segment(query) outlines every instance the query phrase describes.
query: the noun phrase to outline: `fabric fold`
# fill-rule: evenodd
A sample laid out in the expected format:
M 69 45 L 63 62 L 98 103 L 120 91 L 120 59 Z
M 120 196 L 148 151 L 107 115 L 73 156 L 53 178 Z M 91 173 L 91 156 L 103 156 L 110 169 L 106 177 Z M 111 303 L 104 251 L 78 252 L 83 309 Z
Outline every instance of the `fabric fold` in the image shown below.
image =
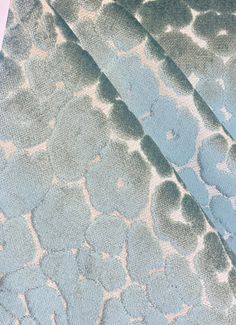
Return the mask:
M 146 29 L 159 43 L 171 57 L 194 85 L 196 89 L 204 99 L 222 124 L 231 135 L 236 139 L 236 126 L 235 89 L 236 82 L 235 75 L 235 60 L 236 38 L 235 34 L 236 22 L 234 14 L 236 9 L 232 1 L 226 1 L 223 6 L 221 1 L 208 2 L 207 4 L 199 4 L 198 1 L 179 0 L 175 1 L 171 0 L 151 1 L 145 2 L 136 0 L 131 8 L 129 2 L 118 0 L 116 2 L 125 7 Z
M 235 142 L 220 123 L 210 108 L 195 89 L 183 73 L 157 42 L 146 31 L 139 22 L 122 7 L 114 2 L 98 5 L 96 9 L 91 8 L 83 1 L 67 5 L 73 7 L 74 18 L 66 19 L 60 11 L 59 1 L 50 1 L 50 3 L 65 20 L 73 31 L 79 38 L 82 45 L 92 56 L 101 69 L 111 81 L 131 111 L 139 120 L 145 131 L 157 144 L 162 152 L 178 173 L 188 188 L 219 232 L 227 241 L 232 250 L 236 252 L 235 239 L 234 220 L 236 216 L 235 203 L 236 196 L 235 151 Z M 223 210 L 219 211 L 216 207 L 222 204 L 230 212 L 225 214 Z
M 98 12 L 101 1 L 55 1 L 49 6 L 45 0 L 13 0 L 0 59 L 0 207 L 0 266 L 1 280 L 0 303 L 0 324 L 59 324 L 114 325 L 118 324 L 167 325 L 193 324 L 210 325 L 234 324 L 236 320 L 235 298 L 236 290 L 236 272 L 234 255 L 178 176 L 187 163 L 197 164 L 199 154 L 207 165 L 210 157 L 220 159 L 226 147 L 230 147 L 228 165 L 234 171 L 234 144 L 198 94 L 175 64 L 137 22 L 119 7 L 117 16 L 117 6 L 104 3 L 102 13 Z M 195 146 L 199 137 L 204 144 L 213 138 L 215 147 L 210 156 L 208 148 Z M 202 140 L 201 130 L 208 131 Z

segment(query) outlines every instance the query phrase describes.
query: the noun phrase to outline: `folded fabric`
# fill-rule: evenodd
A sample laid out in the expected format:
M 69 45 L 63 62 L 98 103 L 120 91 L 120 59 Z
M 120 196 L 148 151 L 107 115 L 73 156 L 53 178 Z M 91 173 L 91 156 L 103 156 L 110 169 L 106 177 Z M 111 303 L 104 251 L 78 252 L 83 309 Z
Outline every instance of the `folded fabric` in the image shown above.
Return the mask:
M 70 1 L 64 2 L 74 15 L 66 14 L 60 1 L 52 0 L 51 5 L 65 20 L 77 36 L 81 44 L 92 56 L 102 70 L 113 84 L 130 110 L 139 120 L 146 134 L 151 136 L 162 152 L 179 174 L 186 185 L 219 232 L 227 241 L 231 249 L 236 253 L 236 146 L 235 142 L 227 132 L 204 100 L 179 68 L 135 18 L 118 4 L 113 2 L 94 9 L 91 17 L 88 4 L 81 0 L 74 3 Z M 165 5 L 166 11 L 169 6 Z
M 226 103 L 214 98 L 216 105 L 211 103 L 212 93 L 206 88 L 215 82 L 221 89 L 222 95 L 231 102 L 226 110 L 233 111 L 233 70 L 228 62 L 226 81 L 219 83 L 225 67 L 216 75 L 216 63 L 208 63 L 208 57 L 201 53 L 197 60 L 205 62 L 205 70 L 190 53 L 193 48 L 190 41 L 185 43 L 185 56 L 178 60 L 178 51 L 183 51 L 181 29 L 191 24 L 194 16 L 194 25 L 205 19 L 209 10 L 224 11 L 217 1 L 212 1 L 212 7 L 204 6 L 193 1 L 121 1 L 55 0 L 13 0 L 11 6 L 0 61 L 0 267 L 1 279 L 0 302 L 0 324 L 90 324 L 203 325 L 236 324 L 236 271 L 235 267 L 236 237 L 236 145 L 230 124 L 236 116 L 232 114 L 229 124 L 217 113 Z M 216 43 L 211 39 L 210 53 L 216 62 L 223 62 Z M 236 9 L 227 6 L 227 15 Z M 212 21 L 209 29 L 217 28 Z M 193 75 L 199 79 L 195 85 Z M 215 93 L 215 86 L 209 89 Z

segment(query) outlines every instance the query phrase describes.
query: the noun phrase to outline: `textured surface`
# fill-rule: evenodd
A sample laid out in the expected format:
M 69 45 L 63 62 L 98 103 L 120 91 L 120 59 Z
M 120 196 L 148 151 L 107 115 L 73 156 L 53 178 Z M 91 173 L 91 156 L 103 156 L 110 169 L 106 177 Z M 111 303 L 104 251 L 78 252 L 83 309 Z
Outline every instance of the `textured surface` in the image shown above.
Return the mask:
M 7 30 L 0 58 L 0 219 L 0 324 L 87 324 L 124 325 L 128 324 L 161 325 L 171 324 L 232 325 L 236 324 L 236 270 L 235 266 L 236 240 L 235 202 L 236 194 L 236 154 L 235 133 L 218 112 L 226 105 L 222 98 L 229 100 L 228 111 L 233 110 L 233 57 L 223 66 L 222 51 L 218 45 L 217 32 L 223 28 L 218 25 L 233 18 L 229 30 L 233 30 L 234 2 L 227 1 L 224 7 L 217 1 L 165 1 L 74 1 L 14 0 L 9 14 Z M 189 38 L 212 31 L 210 42 L 206 41 L 207 49 L 197 50 L 198 42 Z M 224 90 L 217 80 L 217 93 L 221 98 L 215 98 L 214 77 L 218 80 L 228 70 Z M 186 36 L 182 29 L 194 25 L 193 34 Z M 192 44 L 182 47 L 185 37 Z M 226 52 L 232 57 L 233 49 L 232 44 Z M 210 18 L 211 28 L 204 29 Z M 188 53 L 192 51 L 198 53 L 197 58 Z M 231 123 L 235 117 L 232 111 Z

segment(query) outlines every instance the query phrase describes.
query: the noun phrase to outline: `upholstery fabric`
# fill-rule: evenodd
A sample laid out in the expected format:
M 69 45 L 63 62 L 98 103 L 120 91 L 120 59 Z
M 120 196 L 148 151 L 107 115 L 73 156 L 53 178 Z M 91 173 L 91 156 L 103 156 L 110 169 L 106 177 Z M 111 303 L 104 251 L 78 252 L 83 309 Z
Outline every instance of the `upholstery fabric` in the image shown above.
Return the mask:
M 236 325 L 236 320 L 236 42 L 236 2 L 232 0 L 153 0 L 12 0 L 0 60 L 0 324 L 123 325 Z

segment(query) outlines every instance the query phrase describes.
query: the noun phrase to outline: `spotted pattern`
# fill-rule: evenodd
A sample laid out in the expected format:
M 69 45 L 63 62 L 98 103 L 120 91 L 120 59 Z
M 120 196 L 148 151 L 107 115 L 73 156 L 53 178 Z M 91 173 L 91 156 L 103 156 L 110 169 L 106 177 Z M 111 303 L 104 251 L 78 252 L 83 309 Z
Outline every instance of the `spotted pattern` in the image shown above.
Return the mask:
M 231 98 L 223 88 L 225 83 L 221 77 L 225 74 L 222 58 L 214 53 L 200 47 L 195 42 L 192 50 L 190 36 L 183 33 L 183 29 L 188 27 L 193 20 L 194 14 L 188 4 L 183 1 L 149 1 L 142 3 L 136 3 L 136 9 L 118 1 L 107 1 L 94 12 L 93 18 L 89 13 L 78 11 L 78 19 L 72 23 L 68 22 L 70 27 L 80 40 L 82 46 L 90 53 L 112 83 L 130 110 L 138 119 L 145 133 L 153 139 L 164 155 L 180 175 L 189 190 L 193 189 L 193 182 L 199 185 L 204 193 L 204 204 L 194 189 L 192 193 L 213 224 L 217 225 L 218 222 L 211 210 L 211 199 L 216 196 L 227 197 L 234 210 L 236 197 L 233 188 L 236 170 L 231 166 L 235 164 L 235 157 L 229 168 L 228 159 L 228 153 L 235 147 L 235 142 L 217 112 L 230 116 L 227 110 L 222 110 L 223 97 Z M 230 239 L 235 236 L 232 229 L 229 234 L 225 227 L 227 216 L 223 215 L 219 218 L 222 226 L 217 228 L 219 232 L 233 251 L 236 251 Z M 170 42 L 177 55 L 172 53 L 161 40 L 162 37 L 168 37 L 172 34 L 165 30 L 172 24 L 174 34 Z M 212 161 L 212 147 L 211 140 L 215 137 L 220 137 L 225 144 L 225 149 L 221 146 L 214 146 L 214 157 Z M 234 70 L 231 66 L 227 71 L 229 85 L 233 86 Z M 204 57 L 200 66 L 191 61 L 195 55 L 199 58 Z M 149 31 L 149 26 L 155 27 L 157 20 L 159 25 L 158 32 Z M 175 57 L 181 58 L 185 55 L 181 62 L 186 65 L 186 69 Z M 49 1 L 57 9 L 57 0 Z M 180 41 L 178 35 L 183 35 L 187 41 Z M 192 169 L 193 176 L 183 172 Z M 217 84 L 211 79 L 217 74 Z M 212 102 L 216 103 L 217 108 L 211 108 Z M 228 64 L 233 64 L 234 60 L 229 59 Z M 208 96 L 213 90 L 214 98 Z M 162 18 L 156 19 L 159 11 Z M 178 17 L 175 12 L 184 13 Z M 199 79 L 198 85 L 193 81 Z M 110 28 L 111 20 L 114 22 Z M 59 12 L 62 17 L 64 12 Z
M 0 182 L 2 190 L 0 196 L 0 324 L 104 324 L 108 325 L 125 324 L 161 325 L 174 324 L 234 324 L 236 320 L 236 262 L 228 246 L 233 240 L 226 243 L 218 233 L 225 229 L 218 205 L 229 210 L 228 230 L 233 223 L 234 211 L 230 203 L 235 194 L 233 186 L 225 188 L 225 180 L 220 176 L 225 163 L 230 173 L 235 174 L 235 145 L 199 94 L 177 66 L 141 25 L 118 4 L 105 1 L 53 1 L 50 7 L 45 0 L 13 0 L 2 53 L 0 59 Z M 184 12 L 173 20 L 167 12 L 162 13 L 158 30 L 162 30 L 171 22 L 179 29 L 192 21 L 192 12 L 188 6 L 199 6 L 193 2 L 173 1 L 167 6 L 160 0 L 158 9 Z M 181 180 L 178 173 L 191 179 L 192 189 L 196 182 L 202 189 L 201 204 L 212 218 L 211 222 Z M 141 1 L 118 1 L 134 14 L 141 5 Z M 205 184 L 217 188 L 217 196 L 209 196 L 206 201 Z M 212 158 L 216 168 L 211 172 L 207 169 Z M 212 7 L 226 11 L 217 2 L 212 1 Z M 199 133 L 206 130 L 206 136 L 198 143 Z M 201 167 L 197 174 L 191 167 L 195 163 Z M 147 15 L 154 15 L 154 11 L 145 9 Z

